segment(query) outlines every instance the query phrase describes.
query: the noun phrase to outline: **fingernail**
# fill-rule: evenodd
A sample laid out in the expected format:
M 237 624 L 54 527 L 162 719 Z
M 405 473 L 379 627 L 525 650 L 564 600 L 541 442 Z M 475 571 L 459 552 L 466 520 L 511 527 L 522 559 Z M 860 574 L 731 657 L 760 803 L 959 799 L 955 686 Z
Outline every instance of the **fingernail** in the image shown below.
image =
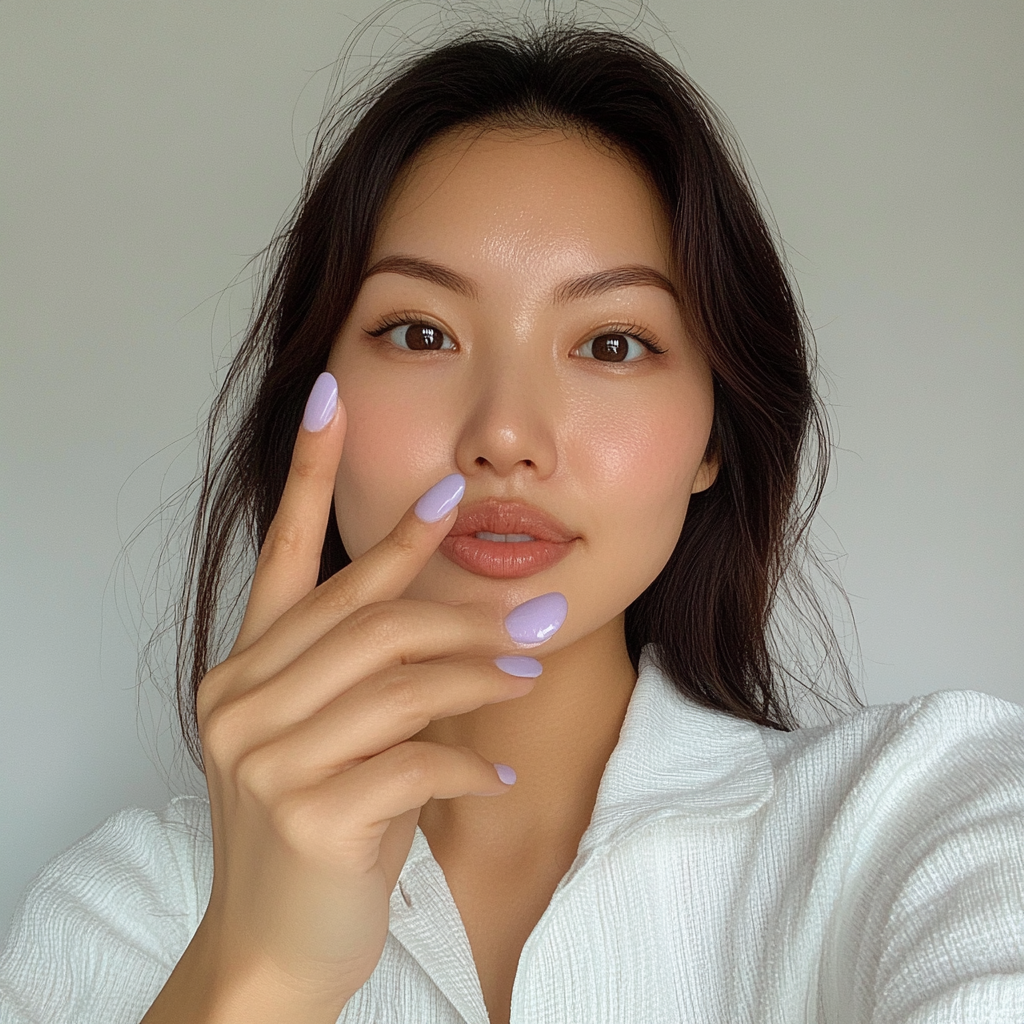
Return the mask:
M 510 766 L 499 763 L 494 763 L 494 766 L 501 781 L 506 785 L 510 785 L 516 783 L 517 775 L 514 769 Z
M 566 598 L 560 592 L 551 592 L 526 601 L 515 608 L 505 617 L 504 624 L 509 634 L 516 643 L 529 644 L 543 642 L 552 636 L 560 627 L 564 621 L 568 607 Z
M 302 424 L 305 429 L 310 432 L 317 432 L 324 428 L 332 419 L 337 408 L 338 392 L 337 382 L 331 373 L 325 371 L 319 375 L 314 384 L 306 403 Z
M 447 476 L 424 493 L 417 503 L 414 510 L 417 517 L 426 522 L 435 522 L 440 520 L 461 501 L 465 491 L 465 478 L 460 474 L 456 473 Z
M 536 678 L 542 673 L 542 664 L 536 659 L 525 656 L 506 656 L 495 659 L 495 665 L 504 672 L 517 677 Z

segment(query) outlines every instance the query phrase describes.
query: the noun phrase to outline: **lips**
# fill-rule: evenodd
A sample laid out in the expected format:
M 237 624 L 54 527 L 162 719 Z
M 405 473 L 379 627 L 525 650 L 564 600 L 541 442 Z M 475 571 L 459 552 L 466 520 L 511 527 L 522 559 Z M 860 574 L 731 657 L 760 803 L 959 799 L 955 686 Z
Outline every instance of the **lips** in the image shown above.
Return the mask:
M 462 568 L 475 574 L 493 578 L 519 578 L 533 575 L 556 564 L 569 554 L 578 536 L 556 518 L 530 505 L 491 498 L 460 508 L 456 523 L 440 545 L 439 551 Z M 533 540 L 498 540 L 488 535 L 529 535 Z
M 460 508 L 458 517 L 448 536 L 452 537 L 471 536 L 479 532 L 485 532 L 502 535 L 515 534 L 527 534 L 538 540 L 556 543 L 567 543 L 577 538 L 576 534 L 554 517 L 533 506 L 520 502 L 488 498 Z

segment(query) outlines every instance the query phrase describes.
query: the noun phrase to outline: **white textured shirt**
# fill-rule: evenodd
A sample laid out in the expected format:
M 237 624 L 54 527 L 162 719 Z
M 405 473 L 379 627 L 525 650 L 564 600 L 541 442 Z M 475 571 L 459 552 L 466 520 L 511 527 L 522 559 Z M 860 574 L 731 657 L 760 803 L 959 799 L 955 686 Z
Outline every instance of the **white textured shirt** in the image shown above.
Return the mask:
M 512 1024 L 1022 1024 L 1024 1020 L 1024 707 L 969 690 L 939 692 L 901 704 L 868 707 L 829 725 L 782 733 L 703 708 L 683 697 L 645 654 L 616 747 L 607 762 L 588 829 L 568 870 L 522 950 L 512 994 Z M 26 890 L 0 960 L 0 1020 L 5 1024 L 138 1024 L 189 942 L 209 902 L 213 864 L 208 802 L 190 795 L 173 801 L 161 812 L 125 809 L 49 864 Z M 345 1024 L 486 1024 L 488 1018 L 468 940 L 450 890 L 420 828 L 390 900 L 390 933 L 378 967 L 338 1018 Z

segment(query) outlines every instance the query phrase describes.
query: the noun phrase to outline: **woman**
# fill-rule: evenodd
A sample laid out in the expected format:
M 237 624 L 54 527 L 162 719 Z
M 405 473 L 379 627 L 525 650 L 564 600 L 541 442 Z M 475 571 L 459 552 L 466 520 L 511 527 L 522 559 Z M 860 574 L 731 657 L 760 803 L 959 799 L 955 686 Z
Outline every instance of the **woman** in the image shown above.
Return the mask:
M 210 450 L 181 622 L 179 676 L 183 732 L 206 774 L 210 802 L 181 797 L 160 814 L 124 811 L 49 866 L 29 893 L 0 966 L 5 1021 L 172 1021 L 1019 1021 L 1024 1010 L 1024 709 L 965 691 L 860 711 L 831 726 L 796 729 L 767 626 L 774 599 L 816 500 L 801 508 L 797 472 L 807 450 L 821 481 L 825 455 L 800 315 L 764 222 L 705 102 L 681 74 L 633 39 L 557 26 L 518 38 L 469 36 L 407 63 L 367 100 L 357 123 L 314 169 L 264 301 L 225 386 L 213 423 L 248 382 L 253 391 L 227 448 Z M 243 619 L 226 658 L 216 652 L 229 555 L 238 536 L 260 551 Z

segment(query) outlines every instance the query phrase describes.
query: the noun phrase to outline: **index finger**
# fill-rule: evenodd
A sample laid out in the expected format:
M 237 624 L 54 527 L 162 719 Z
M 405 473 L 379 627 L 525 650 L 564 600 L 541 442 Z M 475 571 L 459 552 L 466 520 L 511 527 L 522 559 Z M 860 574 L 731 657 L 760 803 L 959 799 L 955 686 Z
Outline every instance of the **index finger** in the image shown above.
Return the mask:
M 279 504 L 260 551 L 242 624 L 231 653 L 246 649 L 270 627 L 282 614 L 316 586 L 322 550 L 347 423 L 344 405 L 339 401 L 337 382 L 333 375 L 325 371 L 319 375 L 309 395 L 294 447 L 288 475 Z
M 413 506 L 409 507 L 388 535 L 287 610 L 254 644 L 251 654 L 257 658 L 263 678 L 277 672 L 309 648 L 340 622 L 360 607 L 399 598 L 421 572 L 453 525 L 457 506 L 465 492 L 465 478 L 458 472 L 443 478 L 425 492 Z

